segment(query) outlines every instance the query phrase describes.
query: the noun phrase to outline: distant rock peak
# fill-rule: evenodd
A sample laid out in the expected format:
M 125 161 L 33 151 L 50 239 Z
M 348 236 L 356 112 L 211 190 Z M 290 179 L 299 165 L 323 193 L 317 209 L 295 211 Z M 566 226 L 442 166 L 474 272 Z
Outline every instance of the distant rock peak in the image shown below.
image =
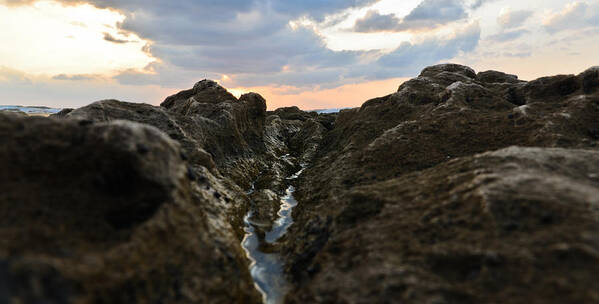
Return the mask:
M 196 83 L 193 88 L 194 91 L 197 92 L 209 89 L 223 90 L 226 91 L 226 89 L 221 86 L 215 81 L 207 79 L 205 79 Z

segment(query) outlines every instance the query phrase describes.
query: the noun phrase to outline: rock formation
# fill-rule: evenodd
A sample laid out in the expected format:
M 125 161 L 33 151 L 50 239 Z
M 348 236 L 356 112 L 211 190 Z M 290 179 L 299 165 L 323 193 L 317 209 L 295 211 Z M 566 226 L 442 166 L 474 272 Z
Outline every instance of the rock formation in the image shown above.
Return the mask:
M 497 71 L 476 72 L 462 65 L 446 64 L 425 68 L 419 76 L 402 84 L 396 93 L 367 101 L 359 108 L 343 110 L 338 114 L 304 112 L 295 107 L 266 111 L 266 101 L 255 92 L 237 98 L 213 81 L 202 80 L 192 88 L 169 97 L 159 107 L 107 99 L 45 118 L 0 114 L 0 235 L 0 303 L 259 303 L 261 296 L 252 281 L 248 248 L 242 246 L 251 230 L 260 253 L 280 260 L 286 303 L 590 303 L 599 301 L 599 238 L 599 69 L 592 68 L 578 75 L 561 75 L 528 81 Z M 271 243 L 265 239 L 278 223 L 281 201 L 292 188 L 298 204 L 292 212 L 293 224 L 281 238 Z
M 387 302 L 416 303 L 555 303 L 599 301 L 598 284 L 592 279 L 599 270 L 599 243 L 595 236 L 599 230 L 599 170 L 598 166 L 599 89 L 593 69 L 577 76 L 567 75 L 548 77 L 528 82 L 518 81 L 517 77 L 493 71 L 475 74 L 470 68 L 456 65 L 440 65 L 427 68 L 416 78 L 402 84 L 397 93 L 368 101 L 360 108 L 342 111 L 336 121 L 335 128 L 326 134 L 313 162 L 302 176 L 296 196 L 300 202 L 294 213 L 295 222 L 285 249 L 289 274 L 294 278 L 296 288 L 287 296 L 290 303 L 320 302 L 337 303 Z

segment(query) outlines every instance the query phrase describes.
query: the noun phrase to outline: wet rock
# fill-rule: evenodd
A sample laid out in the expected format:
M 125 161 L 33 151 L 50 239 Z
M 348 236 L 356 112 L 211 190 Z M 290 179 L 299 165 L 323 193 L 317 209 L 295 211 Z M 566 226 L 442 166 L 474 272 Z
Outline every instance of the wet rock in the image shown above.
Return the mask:
M 273 223 L 277 218 L 277 212 L 279 211 L 281 202 L 280 200 L 280 196 L 273 191 L 269 189 L 261 189 L 251 194 L 251 198 L 253 203 L 253 211 L 251 219 L 252 223 L 258 227 L 262 228 L 263 231 L 270 229 Z
M 120 303 L 127 302 L 195 303 L 252 301 L 257 303 L 259 298 L 247 271 L 247 263 L 236 232 L 229 220 L 233 206 L 214 197 L 213 192 L 189 180 L 189 167 L 180 159 L 180 145 L 154 127 L 121 120 L 83 124 L 74 119 L 60 120 L 33 117 L 21 118 L 0 114 L 0 188 L 0 212 L 4 215 L 0 220 L 0 281 L 10 281 L 9 287 L 0 296 L 25 303 L 40 301 L 51 303 L 80 302 Z M 197 167 L 210 187 L 224 195 L 235 196 L 231 190 L 205 168 Z

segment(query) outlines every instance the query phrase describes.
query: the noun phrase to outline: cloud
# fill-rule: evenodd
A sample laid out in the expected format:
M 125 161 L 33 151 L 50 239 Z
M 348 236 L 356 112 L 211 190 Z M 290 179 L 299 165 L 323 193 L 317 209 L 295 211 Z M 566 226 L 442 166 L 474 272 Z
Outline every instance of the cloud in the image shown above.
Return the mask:
M 383 79 L 387 77 L 403 77 L 416 74 L 423 67 L 445 60 L 453 58 L 462 53 L 473 51 L 477 46 L 480 40 L 481 30 L 478 22 L 475 22 L 456 32 L 452 38 L 447 40 L 437 38 L 433 39 L 429 39 L 419 44 L 405 43 L 391 53 L 380 58 L 377 62 L 380 68 L 375 79 Z
M 28 5 L 33 3 L 37 1 L 38 0 L 2 0 L 0 3 L 1 4 L 8 6 L 13 6 Z
M 333 88 L 349 83 L 393 77 L 413 76 L 424 66 L 453 58 L 456 54 L 473 49 L 481 36 L 479 24 L 468 26 L 469 31 L 461 31 L 452 37 L 427 37 L 423 34 L 418 37 L 422 42 L 405 43 L 390 53 L 384 54 L 379 51 L 333 51 L 327 47 L 323 37 L 310 26 L 290 25 L 290 21 L 305 17 L 311 20 L 322 20 L 330 14 L 341 13 L 350 8 L 365 7 L 379 0 L 333 0 L 329 1 L 311 0 L 299 1 L 277 0 L 209 0 L 187 1 L 157 0 L 153 1 L 135 0 L 94 0 L 89 2 L 100 8 L 118 9 L 127 18 L 118 26 L 122 33 L 117 36 L 103 35 L 106 40 L 116 43 L 124 43 L 128 33 L 152 41 L 151 47 L 144 47 L 144 51 L 159 59 L 142 70 L 128 69 L 113 77 L 122 85 L 157 85 L 170 88 L 184 88 L 203 78 L 220 78 L 225 74 L 230 77 L 229 86 L 290 86 L 300 88 Z M 461 0 L 425 0 L 401 20 L 401 28 L 410 30 L 432 27 L 467 18 L 465 7 Z M 76 80 L 74 75 L 58 75 L 57 80 Z M 62 3 L 80 3 L 80 0 L 63 0 Z
M 430 29 L 456 21 L 464 19 L 468 16 L 465 9 L 464 4 L 461 0 L 424 0 L 406 16 L 400 19 L 393 14 L 384 15 L 372 10 L 367 12 L 365 16 L 357 20 L 352 31 L 361 32 L 380 32 L 387 31 L 391 32 L 408 31 L 414 31 L 426 29 Z
M 109 33 L 106 33 L 105 31 L 103 39 L 106 41 L 114 43 L 121 44 L 132 42 L 132 41 L 121 39 L 116 38 Z
M 25 73 L 21 71 L 11 68 L 4 66 L 0 66 L 0 83 L 6 83 L 23 85 L 24 84 L 31 84 L 32 82 L 31 77 Z
M 403 28 L 407 29 L 412 28 L 430 28 L 468 17 L 467 16 L 463 2 L 459 0 L 424 0 L 402 20 Z
M 510 9 L 502 10 L 497 19 L 497 23 L 503 28 L 507 29 L 521 26 L 528 18 L 532 16 L 533 12 L 528 10 L 521 10 L 513 11 Z
M 475 10 L 483 6 L 488 3 L 498 1 L 496 0 L 473 0 L 469 1 L 466 1 L 467 3 L 470 2 L 469 3 L 468 7 L 473 10 Z
M 544 28 L 550 33 L 554 33 L 570 29 L 580 29 L 586 27 L 595 27 L 599 26 L 599 4 L 590 5 L 585 2 L 578 1 L 567 4 L 562 11 L 549 14 L 545 19 L 543 23 Z
M 85 81 L 94 80 L 100 78 L 100 76 L 96 75 L 79 74 L 73 75 L 61 74 L 59 74 L 54 76 L 51 78 L 55 80 L 76 81 Z
M 357 20 L 353 29 L 354 31 L 359 32 L 370 32 L 393 31 L 398 31 L 401 20 L 393 14 L 383 15 L 376 11 L 370 9 L 364 17 Z
M 247 64 L 254 64 L 251 59 L 247 63 L 233 61 L 230 67 L 225 66 L 226 62 L 211 62 L 206 60 L 212 56 L 200 57 L 194 64 L 198 65 L 205 64 L 207 68 L 202 73 L 196 73 L 196 79 L 217 76 L 209 72 L 215 65 L 224 70 L 231 69 L 231 79 L 227 85 L 234 86 L 252 87 L 269 85 L 278 86 L 292 86 L 306 89 L 313 88 L 333 88 L 350 83 L 356 83 L 368 80 L 378 80 L 390 78 L 414 76 L 425 66 L 453 58 L 461 52 L 468 52 L 474 50 L 480 39 L 480 25 L 476 22 L 457 30 L 451 37 L 430 37 L 421 42 L 415 43 L 407 42 L 388 54 L 376 56 L 376 52 L 353 51 L 335 52 L 322 47 L 316 47 L 308 41 L 319 38 L 304 28 L 304 35 L 311 38 L 306 40 L 306 49 L 292 50 L 286 50 L 292 53 L 291 58 L 281 61 L 287 64 L 279 69 L 270 70 L 263 67 L 257 67 L 252 70 L 237 70 L 236 66 Z M 116 77 L 121 83 L 146 85 L 147 84 L 162 84 L 169 83 L 175 87 L 180 85 L 194 75 L 194 72 L 186 70 L 178 66 L 167 66 L 163 64 L 155 64 L 149 72 L 128 71 Z M 266 62 L 266 66 L 272 65 L 267 61 L 280 59 L 270 57 L 271 53 L 261 54 L 255 55 L 265 57 L 258 62 Z M 280 55 L 281 50 L 274 49 L 272 55 Z M 181 54 L 182 61 L 187 60 Z M 288 46 L 283 41 L 282 46 Z M 262 71 L 257 73 L 256 69 Z
M 515 40 L 526 34 L 530 33 L 530 31 L 523 29 L 517 29 L 519 30 L 505 31 L 501 32 L 497 34 L 489 36 L 488 39 L 495 42 L 506 42 Z
M 329 0 L 325 1 L 319 0 L 304 0 L 300 1 L 280 0 L 271 0 L 271 6 L 275 11 L 293 16 L 298 16 L 307 15 L 319 21 L 322 21 L 324 16 L 331 13 L 340 11 L 348 8 L 363 7 L 379 2 L 379 0 Z
M 91 81 L 65 81 L 61 75 L 57 78 L 40 75 L 29 74 L 22 71 L 6 67 L 0 66 L 0 101 L 5 104 L 40 105 L 55 107 L 79 107 L 101 99 L 114 98 L 126 101 L 159 104 L 167 96 L 175 91 L 154 86 L 139 87 L 123 85 L 113 80 L 105 78 L 95 78 Z M 76 80 L 78 75 L 63 75 L 69 80 Z M 108 91 L 111 96 L 106 96 Z
M 301 26 L 291 27 L 288 21 L 304 16 L 318 20 L 330 13 L 340 12 L 347 8 L 364 6 L 377 2 L 377 0 L 291 1 L 220 1 L 213 5 L 202 5 L 201 1 L 187 2 L 155 1 L 141 5 L 134 5 L 137 1 L 95 1 L 98 6 L 113 6 L 124 12 L 127 17 L 120 29 L 136 33 L 141 37 L 154 41 L 150 52 L 162 62 L 153 64 L 143 71 L 128 70 L 115 77 L 122 84 L 158 84 L 170 87 L 187 87 L 197 79 L 206 77 L 217 78 L 225 74 L 232 78 L 231 85 L 243 86 L 284 85 L 306 88 L 315 87 L 335 87 L 360 79 L 382 79 L 376 75 L 402 73 L 402 67 L 385 68 L 383 73 L 377 63 L 371 66 L 364 64 L 365 58 L 376 54 L 365 51 L 333 51 L 327 48 L 324 39 L 311 28 Z M 431 25 L 464 17 L 465 13 L 459 1 L 447 0 L 437 1 L 425 0 L 405 18 L 410 24 Z M 430 40 L 420 51 L 426 52 L 425 47 L 436 48 Z M 438 3 L 443 8 L 438 10 Z
M 523 51 L 519 52 L 505 52 L 501 54 L 505 57 L 520 58 L 524 58 L 529 57 L 533 54 L 532 53 L 531 51 Z

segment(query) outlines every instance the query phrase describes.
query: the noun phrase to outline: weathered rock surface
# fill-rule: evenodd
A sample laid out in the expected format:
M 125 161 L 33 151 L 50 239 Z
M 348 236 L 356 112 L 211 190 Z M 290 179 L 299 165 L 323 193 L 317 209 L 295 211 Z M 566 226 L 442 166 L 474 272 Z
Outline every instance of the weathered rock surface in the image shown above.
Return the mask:
M 228 218 L 233 200 L 237 195 L 204 168 L 198 168 L 194 174 L 182 158 L 183 154 L 178 144 L 156 128 L 136 123 L 116 120 L 106 123 L 93 123 L 83 120 L 57 120 L 42 118 L 21 118 L 0 114 L 0 226 L 0 286 L 0 303 L 205 303 L 258 302 L 259 297 L 250 279 L 244 253 L 238 245 L 238 237 Z
M 465 66 L 448 64 L 428 67 L 419 76 L 402 84 L 396 93 L 364 102 L 362 107 L 333 114 L 319 114 L 292 107 L 267 112 L 265 99 L 253 92 L 237 98 L 211 80 L 199 81 L 193 88 L 168 97 L 160 107 L 107 100 L 45 118 L 25 118 L 0 113 L 0 302 L 29 303 L 253 303 L 261 301 L 249 274 L 241 240 L 251 229 L 259 255 L 282 261 L 291 289 L 285 301 L 296 303 L 599 303 L 599 238 L 599 69 L 592 68 L 578 75 L 557 75 L 527 82 L 498 71 L 477 72 Z M 263 241 L 276 223 L 282 199 L 295 186 L 298 205 L 293 212 L 293 226 L 278 242 Z M 305 167 L 299 179 L 292 175 Z
M 296 197 L 300 203 L 293 213 L 294 221 L 286 247 L 287 271 L 296 286 L 287 298 L 290 303 L 318 302 L 331 303 L 532 303 L 598 302 L 596 275 L 599 255 L 597 204 L 599 170 L 598 161 L 599 88 L 595 68 L 581 74 L 547 77 L 528 82 L 518 81 L 517 77 L 493 71 L 476 74 L 472 69 L 457 65 L 440 65 L 427 68 L 416 78 L 402 84 L 397 93 L 368 101 L 360 108 L 341 111 L 332 130 L 325 133 L 311 165 L 301 177 Z M 506 148 L 514 145 L 533 148 Z
M 162 107 L 111 100 L 100 101 L 79 109 L 62 111 L 48 119 L 17 119 L 11 115 L 1 119 L 2 145 L 2 196 L 0 210 L 4 210 L 4 251 L 0 257 L 0 285 L 11 287 L 5 291 L 0 288 L 0 299 L 13 299 L 29 303 L 40 301 L 85 303 L 90 302 L 124 303 L 135 302 L 188 303 L 255 303 L 261 299 L 248 273 L 249 262 L 239 243 L 244 235 L 243 218 L 251 207 L 256 221 L 271 227 L 280 206 L 280 197 L 288 186 L 285 178 L 298 169 L 303 152 L 291 153 L 289 142 L 306 124 L 311 127 L 299 137 L 312 140 L 304 145 L 298 138 L 293 142 L 303 150 L 314 151 L 324 127 L 317 123 L 313 113 L 303 120 L 281 119 L 277 114 L 267 117 L 265 100 L 259 95 L 252 93 L 236 98 L 214 82 L 200 81 L 193 89 L 168 97 Z M 42 287 L 34 287 L 40 279 Z
M 329 303 L 569 303 L 591 303 L 599 301 L 598 284 L 594 278 L 599 271 L 599 151 L 567 149 L 514 147 L 453 160 L 426 170 L 406 174 L 399 178 L 357 187 L 333 197 L 329 203 L 308 211 L 321 215 L 321 222 L 314 216 L 305 223 L 304 229 L 295 229 L 295 237 L 311 244 L 295 252 L 297 264 L 292 264 L 292 274 L 306 276 L 298 279 L 301 285 L 287 299 L 292 303 L 322 302 Z M 314 256 L 304 271 L 308 252 Z

